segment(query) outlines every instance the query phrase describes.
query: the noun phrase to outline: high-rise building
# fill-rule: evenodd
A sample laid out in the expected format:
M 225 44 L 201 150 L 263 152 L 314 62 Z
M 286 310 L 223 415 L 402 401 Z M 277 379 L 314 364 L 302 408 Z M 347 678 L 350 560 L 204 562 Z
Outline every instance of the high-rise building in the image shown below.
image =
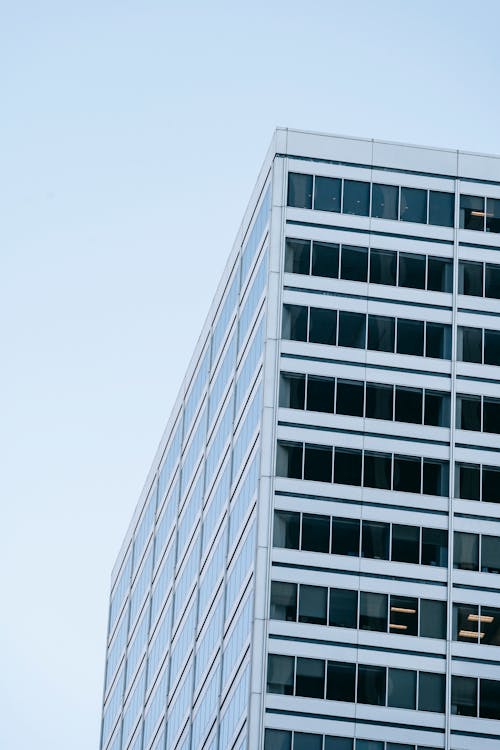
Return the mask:
M 277 129 L 224 274 L 112 575 L 101 750 L 498 750 L 500 738 L 500 157 Z

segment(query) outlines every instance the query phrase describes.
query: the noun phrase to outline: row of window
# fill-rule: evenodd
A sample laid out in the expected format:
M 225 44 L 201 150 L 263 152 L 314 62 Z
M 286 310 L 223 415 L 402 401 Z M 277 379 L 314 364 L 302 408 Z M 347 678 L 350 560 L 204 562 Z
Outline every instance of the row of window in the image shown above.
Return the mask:
M 454 193 L 374 183 L 363 181 L 310 175 L 290 172 L 288 176 L 288 206 L 355 215 L 420 223 L 451 227 L 454 223 Z
M 274 516 L 273 543 L 274 547 L 391 561 L 444 567 L 448 566 L 448 534 L 447 530 L 367 520 L 362 520 L 291 511 L 276 510 Z M 453 566 L 458 569 L 500 573 L 500 537 L 455 531 Z
M 270 606 L 270 619 L 364 630 L 441 639 L 446 639 L 446 602 L 426 599 L 353 590 L 273 581 L 271 585 Z M 498 630 L 500 610 L 495 610 Z
M 395 454 L 303 443 L 283 441 L 278 441 L 276 465 L 277 476 L 348 485 L 440 496 L 446 497 L 449 493 L 449 463 L 442 460 Z
M 447 392 L 402 386 L 303 374 L 282 372 L 280 378 L 279 406 L 286 408 L 329 413 L 435 426 L 450 427 L 450 397 Z M 497 428 L 500 429 L 500 419 Z
M 285 246 L 285 272 L 298 274 L 379 284 L 451 293 L 453 289 L 453 261 L 446 258 L 388 250 L 309 240 L 287 238 Z
M 386 316 L 296 305 L 284 304 L 283 309 L 282 332 L 283 339 L 378 351 L 443 359 L 451 359 L 451 326 L 447 324 Z M 489 341 L 489 359 L 495 356 L 500 364 L 500 333 L 498 342 Z M 469 329 L 475 331 L 481 333 L 481 329 Z
M 436 748 L 417 746 L 411 744 L 379 741 L 368 739 L 354 739 L 342 737 L 294 731 L 292 740 L 292 731 L 276 729 L 266 729 L 265 736 L 264 750 L 437 750 Z
M 500 298 L 500 265 L 470 261 L 459 261 L 459 293 L 470 296 L 474 296 L 498 299 Z

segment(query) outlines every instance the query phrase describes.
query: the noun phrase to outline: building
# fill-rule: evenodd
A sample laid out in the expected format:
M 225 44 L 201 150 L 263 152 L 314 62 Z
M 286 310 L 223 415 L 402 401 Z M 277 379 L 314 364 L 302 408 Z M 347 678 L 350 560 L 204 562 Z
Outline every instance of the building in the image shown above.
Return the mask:
M 112 575 L 101 750 L 435 750 L 495 750 L 500 742 L 500 157 L 277 129 L 223 277 Z

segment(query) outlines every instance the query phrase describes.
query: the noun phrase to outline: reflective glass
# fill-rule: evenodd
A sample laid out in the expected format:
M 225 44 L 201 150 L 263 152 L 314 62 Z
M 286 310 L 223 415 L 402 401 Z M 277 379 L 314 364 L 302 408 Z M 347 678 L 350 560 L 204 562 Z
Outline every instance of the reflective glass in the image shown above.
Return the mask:
M 456 414 L 457 426 L 458 429 L 477 431 L 481 431 L 481 397 L 458 394 L 457 397 L 457 410 Z
M 325 687 L 325 663 L 323 659 L 314 659 L 297 657 L 296 670 L 296 681 L 295 694 L 299 696 L 315 698 L 323 698 Z
M 498 681 L 487 679 L 480 679 L 479 713 L 479 717 L 500 720 L 500 681 Z
M 330 243 L 314 241 L 312 252 L 312 275 L 321 277 L 334 278 L 338 278 L 339 270 L 339 245 Z
M 299 605 L 299 622 L 314 624 L 327 625 L 327 601 L 328 591 L 327 587 L 311 586 L 301 584 L 300 588 Z
M 445 359 L 451 359 L 451 326 L 446 324 L 436 323 L 426 321 L 426 357 Z
M 484 363 L 489 365 L 500 366 L 500 331 L 490 330 L 484 330 Z
M 479 638 L 480 625 L 479 616 L 479 607 L 476 605 L 460 604 L 453 604 L 453 639 L 459 641 L 467 643 L 479 643 Z
M 401 187 L 400 210 L 400 220 L 405 221 L 419 223 L 427 223 L 427 190 L 405 187 Z
M 446 497 L 449 493 L 449 462 L 423 458 L 423 485 L 422 490 L 424 494 Z
M 360 664 L 358 668 L 357 701 L 359 703 L 384 706 L 386 702 L 386 667 L 362 665 Z
M 305 399 L 305 375 L 290 373 L 280 373 L 280 382 L 279 405 L 280 407 L 296 409 L 304 409 Z
M 451 705 L 451 710 L 452 714 L 464 716 L 477 716 L 477 678 L 452 675 Z
M 406 422 L 418 424 L 422 424 L 422 418 L 423 394 L 421 389 L 415 388 L 408 388 L 400 386 L 396 386 L 395 405 L 395 415 L 396 421 Z
M 323 736 L 319 734 L 315 734 L 298 732 L 294 732 L 294 739 L 293 750 L 322 750 L 323 746 Z
M 337 380 L 336 405 L 336 410 L 337 414 L 343 414 L 353 416 L 363 416 L 364 404 L 364 385 L 362 382 Z
M 419 527 L 394 524 L 392 525 L 391 560 L 395 561 L 418 564 L 420 556 L 420 531 Z
M 345 589 L 340 589 L 330 588 L 330 595 L 329 618 L 329 625 L 338 627 L 357 628 L 358 624 L 358 595 L 357 591 Z
M 334 478 L 334 482 L 342 484 L 361 486 L 361 475 L 362 455 L 361 451 L 355 450 L 343 449 L 335 448 Z
M 373 315 L 368 315 L 368 349 L 373 350 L 387 352 L 394 352 L 395 325 L 395 319 L 387 316 Z
M 426 255 L 399 253 L 399 286 L 420 289 L 425 289 L 426 283 Z
M 272 619 L 290 621 L 295 622 L 297 610 L 297 584 L 277 581 L 271 581 L 271 588 L 270 617 Z
M 311 445 L 305 444 L 304 469 L 303 478 L 307 480 L 326 482 L 332 482 L 332 464 L 333 452 L 330 446 Z
M 302 478 L 302 468 L 303 448 L 302 444 L 294 443 L 287 443 L 282 441 L 278 441 L 276 461 L 276 474 L 279 476 L 293 478 Z
M 312 175 L 299 174 L 290 172 L 288 175 L 288 199 L 287 204 L 292 207 L 307 208 L 312 208 L 312 197 L 313 179 Z
M 482 470 L 482 500 L 486 502 L 500 503 L 500 467 L 486 466 L 483 465 Z
M 291 340 L 306 341 L 307 337 L 308 308 L 297 305 L 283 305 L 282 333 L 282 338 Z
M 421 492 L 421 460 L 418 458 L 408 456 L 394 455 L 394 472 L 393 489 L 397 491 L 419 493 Z
M 397 254 L 395 251 L 375 249 L 373 247 L 370 251 L 370 283 L 390 285 L 396 285 L 397 269 Z
M 437 674 L 424 672 L 419 672 L 418 710 L 443 713 L 445 706 L 445 676 L 441 674 Z
M 396 186 L 373 183 L 372 188 L 372 209 L 371 213 L 372 217 L 397 220 L 398 216 L 398 210 L 399 188 Z
M 460 228 L 483 231 L 484 230 L 485 212 L 484 198 L 476 196 L 464 195 L 460 195 Z
M 433 291 L 451 293 L 453 290 L 453 260 L 429 256 L 428 258 L 427 279 L 427 289 Z
M 446 615 L 447 611 L 446 602 L 432 600 L 420 599 L 420 636 L 424 637 L 442 639 L 446 639 L 447 621 Z
M 397 344 L 396 351 L 401 354 L 422 356 L 424 351 L 424 323 L 421 321 L 402 319 L 397 319 Z
M 459 294 L 483 297 L 483 263 L 468 261 L 459 261 Z
M 481 539 L 481 571 L 499 574 L 500 572 L 500 537 L 496 537 L 487 535 L 483 535 Z
M 339 328 L 338 345 L 353 348 L 365 348 L 366 336 L 366 315 L 361 313 L 356 313 L 341 311 L 339 313 Z
M 310 307 L 309 332 L 309 342 L 333 345 L 336 345 L 337 311 L 327 309 Z
M 417 672 L 408 670 L 388 668 L 388 706 L 407 709 L 416 709 L 416 684 Z
M 389 559 L 389 524 L 385 523 L 370 521 L 363 521 L 362 526 L 362 556 L 369 558 L 387 560 Z
M 294 657 L 280 655 L 268 654 L 268 663 L 267 692 L 286 695 L 293 695 L 294 671 Z
M 382 489 L 391 489 L 391 476 L 392 458 L 391 454 L 385 454 L 365 451 L 364 455 L 363 476 L 363 486 Z
M 368 249 L 363 247 L 358 247 L 343 245 L 341 256 L 341 279 L 348 280 L 367 282 L 368 262 Z
M 319 210 L 335 212 L 340 212 L 341 200 L 341 180 L 337 178 L 324 177 L 320 176 L 315 176 L 315 187 L 314 206 L 315 210 Z
M 455 496 L 462 499 L 476 500 L 480 500 L 480 465 L 457 463 L 455 473 Z
M 333 378 L 317 377 L 309 375 L 307 383 L 307 410 L 314 411 L 332 413 L 334 412 L 334 402 L 335 382 Z
M 485 273 L 485 296 L 489 298 L 500 299 L 500 265 L 486 264 Z
M 387 595 L 375 593 L 360 592 L 359 629 L 383 632 L 387 632 Z
M 291 745 L 292 733 L 286 730 L 270 729 L 265 729 L 265 735 L 264 750 L 292 750 Z
M 454 532 L 454 568 L 465 570 L 471 570 L 475 571 L 479 570 L 479 535 L 462 532 Z
M 310 246 L 311 244 L 309 240 L 302 240 L 286 238 L 285 245 L 285 272 L 291 273 L 308 275 L 310 272 Z
M 417 636 L 418 634 L 418 599 L 414 598 L 391 595 L 390 600 L 390 632 L 399 634 Z
M 292 549 L 299 549 L 300 525 L 300 513 L 276 510 L 274 514 L 273 546 L 278 547 Z
M 302 525 L 301 548 L 302 550 L 322 552 L 328 553 L 330 545 L 330 517 L 321 515 L 303 513 L 302 516 Z
M 332 522 L 332 545 L 331 550 L 332 554 L 337 554 L 353 556 L 359 556 L 360 526 L 360 521 L 356 519 L 342 519 L 333 517 Z
M 340 701 L 355 702 L 356 665 L 338 662 L 327 661 L 327 699 Z
M 344 180 L 343 207 L 343 213 L 365 216 L 369 216 L 370 183 L 366 182 L 349 180 Z
M 453 227 L 454 223 L 454 193 L 435 191 L 430 191 L 429 198 L 429 223 L 433 225 L 449 227 Z
M 486 231 L 494 233 L 500 233 L 500 200 L 498 199 L 487 198 L 486 225 Z
M 441 567 L 446 567 L 448 560 L 448 535 L 447 530 L 422 528 L 422 552 L 421 563 L 424 565 L 429 565 Z
M 425 396 L 424 421 L 425 425 L 446 427 L 450 427 L 450 398 L 449 394 L 436 391 L 426 391 Z
M 366 418 L 384 419 L 392 422 L 393 416 L 393 386 L 373 383 L 366 383 Z
M 476 363 L 482 363 L 482 329 L 469 327 L 464 327 L 458 326 L 458 348 L 457 357 L 460 361 Z

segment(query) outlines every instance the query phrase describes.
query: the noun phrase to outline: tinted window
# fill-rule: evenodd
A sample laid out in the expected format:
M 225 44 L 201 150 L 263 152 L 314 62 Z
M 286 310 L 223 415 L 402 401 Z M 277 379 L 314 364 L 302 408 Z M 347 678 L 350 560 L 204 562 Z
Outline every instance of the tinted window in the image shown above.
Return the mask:
M 334 244 L 314 241 L 312 249 L 312 274 L 316 276 L 334 278 L 338 278 L 339 266 L 339 244 Z
M 480 642 L 487 645 L 491 645 L 500 646 L 500 609 L 482 606 L 481 609 L 481 629 L 484 634 Z
M 466 295 L 483 297 L 483 264 L 481 263 L 469 261 L 459 261 L 459 293 Z
M 460 361 L 476 363 L 482 363 L 482 329 L 467 327 L 458 327 L 458 352 L 457 357 Z
M 461 532 L 455 532 L 454 537 L 454 567 L 463 570 L 479 570 L 479 535 Z
M 451 325 L 428 322 L 426 324 L 426 356 L 432 358 L 451 359 Z
M 391 489 L 391 464 L 392 462 L 390 454 L 374 453 L 365 450 L 364 458 L 363 479 L 363 483 L 365 487 L 369 487 L 383 489 Z
M 336 483 L 358 486 L 361 486 L 361 472 L 362 456 L 361 451 L 355 450 L 343 449 L 335 448 L 334 481 Z
M 451 707 L 452 714 L 467 716 L 477 716 L 477 678 L 457 676 L 452 676 Z
M 285 272 L 308 275 L 310 271 L 310 241 L 306 240 L 298 240 L 287 238 L 285 248 Z
M 300 374 L 288 373 L 281 373 L 280 378 L 280 384 L 279 403 L 280 407 L 298 409 L 304 409 L 305 383 L 305 376 Z
M 288 178 L 288 206 L 303 208 L 311 208 L 312 204 L 312 193 L 313 179 L 312 175 L 307 175 L 295 173 L 289 173 Z
M 315 624 L 321 624 L 326 625 L 327 619 L 327 603 L 328 589 L 324 587 L 301 585 L 300 590 L 299 617 L 300 622 Z
M 479 715 L 481 718 L 500 719 L 500 681 L 496 681 L 487 679 L 480 679 L 480 685 L 479 708 Z
M 487 198 L 486 227 L 486 232 L 500 233 L 500 200 L 498 199 Z
M 422 528 L 422 555 L 421 560 L 422 564 L 442 567 L 446 567 L 448 562 L 448 534 L 446 530 L 436 529 Z
M 422 424 L 422 390 L 415 388 L 407 388 L 400 386 L 396 386 L 395 409 L 396 420 L 398 421 Z
M 307 341 L 307 323 L 308 311 L 306 307 L 295 305 L 283 305 L 282 338 L 292 340 Z
M 333 737 L 329 736 L 325 736 L 325 743 L 324 750 L 353 750 L 353 740 L 349 738 Z
M 447 462 L 442 461 L 423 458 L 423 494 L 434 495 L 444 497 L 449 494 L 449 466 Z
M 433 291 L 452 293 L 453 288 L 453 261 L 435 257 L 428 257 L 427 282 L 427 289 Z
M 409 670 L 397 669 L 390 668 L 388 671 L 388 705 L 392 707 L 410 709 L 416 709 L 416 683 L 417 673 Z
M 357 610 L 358 604 L 358 596 L 357 591 L 331 588 L 330 593 L 329 624 L 332 626 L 352 628 L 357 628 L 358 622 Z
M 484 227 L 484 199 L 476 196 L 462 195 L 460 197 L 460 227 L 466 229 L 483 231 Z
M 302 519 L 302 534 L 301 549 L 305 550 L 329 553 L 330 541 L 330 517 L 321 515 L 311 514 L 303 514 Z
M 290 443 L 279 441 L 277 447 L 276 472 L 278 476 L 294 478 L 302 478 L 302 468 L 303 448 L 302 444 Z
M 401 187 L 401 192 L 400 215 L 401 220 L 410 222 L 423 223 L 427 223 L 427 191 L 425 190 L 405 187 Z
M 298 657 L 296 669 L 296 684 L 295 695 L 316 698 L 324 698 L 325 666 L 325 662 L 321 659 L 314 659 Z
M 328 446 L 312 445 L 305 444 L 304 469 L 304 479 L 313 481 L 332 482 L 332 448 Z
M 500 365 L 500 331 L 486 330 L 484 332 L 484 363 L 497 366 Z
M 497 573 L 496 574 L 500 573 L 500 538 L 486 535 L 483 535 L 481 541 L 481 572 Z
M 317 377 L 309 375 L 307 385 L 307 409 L 313 411 L 333 413 L 334 409 L 334 398 L 335 382 L 333 378 L 329 378 Z
M 482 471 L 482 500 L 488 502 L 500 503 L 500 468 L 489 466 L 483 466 Z
M 372 187 L 372 216 L 376 218 L 393 219 L 398 219 L 398 209 L 399 187 L 374 183 Z
M 268 660 L 267 692 L 276 694 L 293 695 L 294 670 L 294 657 L 269 654 Z
M 395 319 L 391 317 L 376 315 L 369 315 L 368 320 L 368 349 L 386 352 L 394 352 L 395 325 Z
M 418 636 L 418 599 L 414 598 L 391 595 L 390 600 L 390 632 L 400 634 Z
M 291 750 L 291 739 L 292 735 L 290 731 L 271 729 L 265 729 L 265 739 L 264 750 Z
M 468 643 L 477 643 L 479 638 L 479 607 L 476 605 L 453 604 L 453 639 Z
M 498 265 L 486 264 L 485 275 L 485 293 L 486 297 L 491 298 L 500 299 L 500 266 Z
M 327 666 L 327 699 L 334 700 L 351 702 L 355 702 L 355 688 L 356 668 L 355 664 L 350 664 L 328 661 Z
M 392 538 L 391 559 L 395 561 L 418 564 L 420 559 L 420 531 L 419 527 L 392 524 Z
M 336 554 L 355 556 L 359 555 L 360 521 L 355 519 L 342 519 L 332 518 L 332 544 L 331 553 Z
M 445 679 L 444 675 L 423 672 L 419 672 L 419 693 L 418 710 L 437 712 L 443 713 L 445 701 Z
M 348 180 L 344 180 L 343 213 L 356 215 L 369 216 L 369 211 L 370 183 L 366 182 Z
M 337 414 L 344 414 L 354 416 L 363 416 L 364 394 L 364 385 L 362 382 L 337 380 L 337 386 L 336 409 Z
M 454 225 L 454 193 L 430 191 L 429 198 L 429 223 L 433 225 L 451 227 Z
M 449 427 L 450 423 L 450 395 L 441 392 L 425 391 L 425 400 L 424 421 L 426 425 L 436 426 Z
M 343 245 L 341 256 L 341 278 L 347 280 L 361 281 L 365 282 L 367 280 L 368 260 L 368 252 L 367 248 L 358 247 Z
M 399 258 L 399 285 L 405 287 L 421 289 L 425 289 L 426 265 L 426 257 L 413 254 L 408 254 L 400 253 Z
M 338 342 L 339 346 L 355 348 L 365 348 L 366 332 L 366 316 L 361 313 L 355 313 L 339 311 L 339 331 Z
M 271 584 L 271 592 L 270 615 L 271 619 L 290 621 L 296 621 L 297 607 L 297 585 L 293 583 L 279 582 L 273 581 Z
M 401 319 L 397 319 L 397 352 L 401 354 L 422 356 L 424 351 L 424 323 L 420 321 Z
M 277 547 L 293 549 L 299 549 L 300 517 L 299 513 L 284 511 L 275 511 L 274 517 L 273 546 Z
M 421 492 L 421 462 L 420 458 L 398 455 L 394 455 L 394 478 L 393 489 L 397 491 L 419 493 Z
M 471 396 L 457 394 L 457 408 L 456 417 L 458 429 L 477 431 L 481 430 L 481 396 Z
M 317 210 L 340 212 L 341 180 L 336 178 L 333 178 L 317 176 L 315 179 L 315 187 L 314 208 Z
M 322 750 L 323 744 L 323 736 L 318 734 L 295 732 L 294 735 L 294 739 L 293 750 Z
M 483 402 L 483 429 L 485 432 L 496 433 L 496 434 L 500 433 L 500 399 L 496 399 L 484 397 Z
M 310 307 L 309 337 L 309 342 L 316 343 L 336 345 L 337 311 L 320 308 Z
M 358 665 L 358 672 L 357 700 L 359 703 L 375 705 L 385 705 L 386 699 L 386 668 L 377 666 Z
M 393 389 L 392 385 L 387 385 L 368 383 L 366 385 L 366 417 L 378 419 L 393 420 Z
M 389 560 L 389 524 L 371 521 L 363 521 L 362 528 L 362 556 L 367 558 Z
M 393 251 L 374 249 L 370 250 L 370 283 L 390 285 L 396 285 L 397 263 L 397 253 Z
M 420 601 L 420 635 L 423 637 L 446 639 L 446 603 L 441 601 L 437 601 L 422 599 Z
M 375 593 L 360 592 L 360 608 L 359 625 L 360 629 L 377 631 L 382 632 L 387 632 L 387 595 Z
M 480 466 L 473 464 L 457 463 L 455 471 L 455 482 L 456 486 L 455 491 L 456 496 L 462 499 L 476 500 L 480 500 Z

